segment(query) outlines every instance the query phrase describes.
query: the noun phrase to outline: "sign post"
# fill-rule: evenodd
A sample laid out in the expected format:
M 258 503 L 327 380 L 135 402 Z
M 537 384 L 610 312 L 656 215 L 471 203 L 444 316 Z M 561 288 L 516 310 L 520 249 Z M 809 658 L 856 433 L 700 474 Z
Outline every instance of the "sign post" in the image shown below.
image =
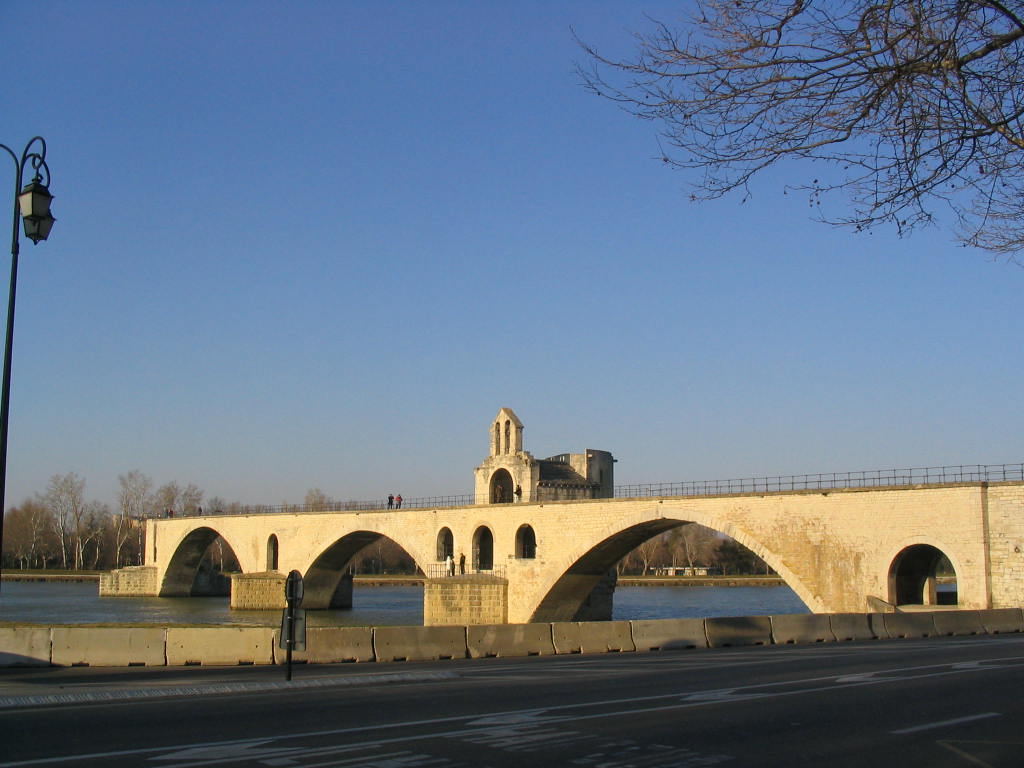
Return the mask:
M 286 680 L 290 681 L 292 676 L 292 650 L 305 650 L 306 646 L 305 623 L 305 611 L 299 607 L 303 597 L 303 582 L 301 574 L 296 570 L 292 570 L 288 575 L 285 582 L 285 591 L 286 607 L 283 612 L 279 646 L 286 650 Z

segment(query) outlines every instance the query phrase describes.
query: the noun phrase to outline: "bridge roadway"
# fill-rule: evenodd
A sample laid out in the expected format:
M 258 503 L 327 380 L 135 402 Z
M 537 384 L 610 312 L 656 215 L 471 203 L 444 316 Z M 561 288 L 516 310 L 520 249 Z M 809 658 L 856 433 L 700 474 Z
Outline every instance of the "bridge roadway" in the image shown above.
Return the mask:
M 0 669 L 0 701 L 0 768 L 46 765 L 82 768 L 151 765 L 184 768 L 203 766 L 323 766 L 472 768 L 537 766 L 625 768 L 644 766 L 889 766 L 1017 768 L 1024 750 L 1019 724 L 1024 721 L 1024 635 L 1009 635 L 712 650 L 298 668 L 291 683 L 284 682 L 281 668 Z M 64 701 L 41 705 L 37 699 L 50 693 Z
M 425 623 L 518 623 L 610 618 L 611 594 L 606 576 L 619 560 L 643 541 L 692 521 L 731 536 L 766 561 L 813 612 L 861 612 L 878 608 L 872 598 L 895 604 L 935 604 L 937 565 L 945 555 L 955 572 L 957 604 L 963 608 L 997 608 L 1024 605 L 1024 481 L 951 483 L 902 487 L 838 489 L 720 495 L 606 499 L 361 512 L 293 513 L 190 517 L 147 521 L 143 594 L 192 595 L 202 554 L 219 535 L 234 552 L 243 574 L 279 574 L 297 570 L 305 577 L 307 609 L 334 606 L 350 562 L 358 552 L 384 535 L 402 547 L 429 577 L 425 590 Z M 442 576 L 445 553 L 465 554 L 469 569 L 494 579 Z

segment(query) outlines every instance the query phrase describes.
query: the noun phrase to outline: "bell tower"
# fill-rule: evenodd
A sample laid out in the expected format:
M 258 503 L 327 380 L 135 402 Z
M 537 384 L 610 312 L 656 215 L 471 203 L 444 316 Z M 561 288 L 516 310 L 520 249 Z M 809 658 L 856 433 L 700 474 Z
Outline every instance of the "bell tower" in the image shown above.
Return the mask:
M 537 462 L 530 453 L 523 449 L 523 425 L 511 408 L 502 407 L 489 427 L 489 455 L 480 466 L 475 469 L 475 503 L 480 504 L 495 504 L 525 502 L 533 500 L 539 474 Z
M 523 425 L 510 408 L 502 407 L 492 424 L 491 433 L 492 437 L 491 444 L 491 456 L 515 454 L 523 451 Z

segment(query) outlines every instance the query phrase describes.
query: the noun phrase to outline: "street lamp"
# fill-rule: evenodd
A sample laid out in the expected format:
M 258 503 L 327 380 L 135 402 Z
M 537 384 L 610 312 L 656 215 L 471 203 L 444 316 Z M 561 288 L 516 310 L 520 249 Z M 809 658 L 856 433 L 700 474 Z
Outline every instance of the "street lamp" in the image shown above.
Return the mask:
M 11 252 L 12 258 L 2 382 L 0 394 L 0 561 L 2 561 L 3 517 L 6 507 L 6 479 L 12 349 L 19 248 L 19 217 L 23 223 L 25 235 L 35 244 L 47 238 L 55 220 L 49 211 L 52 198 L 49 192 L 50 172 L 45 161 L 46 143 L 42 137 L 36 136 L 29 141 L 19 159 L 17 154 L 3 143 L 0 147 L 10 155 L 16 166 L 14 197 L 13 226 Z M 33 179 L 23 187 L 23 181 L 28 165 L 33 169 Z

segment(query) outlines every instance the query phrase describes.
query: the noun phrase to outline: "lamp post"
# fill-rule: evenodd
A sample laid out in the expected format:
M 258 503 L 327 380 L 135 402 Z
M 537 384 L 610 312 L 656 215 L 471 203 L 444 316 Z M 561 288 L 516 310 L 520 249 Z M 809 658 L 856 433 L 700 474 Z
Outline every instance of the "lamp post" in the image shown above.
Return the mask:
M 6 479 L 11 367 L 19 246 L 19 217 L 23 223 L 25 235 L 36 244 L 41 240 L 46 240 L 55 220 L 49 211 L 52 198 L 49 192 L 50 172 L 45 161 L 46 143 L 42 137 L 36 136 L 29 141 L 20 157 L 6 145 L 0 143 L 0 148 L 7 152 L 15 163 L 15 178 L 11 254 L 12 258 L 2 382 L 0 393 L 0 562 L 2 562 L 3 516 L 6 509 Z M 23 187 L 25 172 L 29 165 L 33 169 L 33 179 Z

